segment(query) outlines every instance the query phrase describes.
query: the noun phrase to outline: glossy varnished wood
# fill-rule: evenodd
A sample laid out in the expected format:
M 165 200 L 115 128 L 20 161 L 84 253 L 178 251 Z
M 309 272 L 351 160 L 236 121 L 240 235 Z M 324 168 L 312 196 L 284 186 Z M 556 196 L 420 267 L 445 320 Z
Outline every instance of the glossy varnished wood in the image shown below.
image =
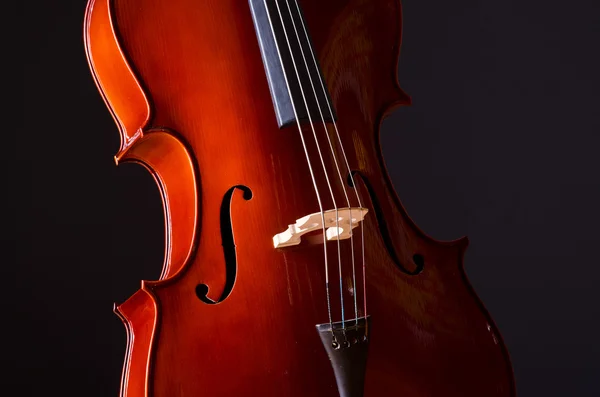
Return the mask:
M 337 394 L 333 372 L 314 326 L 328 321 L 322 239 L 308 239 L 299 246 L 275 250 L 271 238 L 300 217 L 319 211 L 297 128 L 278 129 L 247 1 L 243 0 L 89 0 L 85 22 L 86 49 L 93 76 L 120 129 L 122 144 L 116 160 L 140 162 L 152 172 L 160 189 L 165 209 L 167 248 L 161 280 L 143 282 L 140 290 L 115 309 L 126 325 L 129 338 L 122 387 L 122 396 L 332 396 Z M 382 118 L 396 106 L 410 103 L 396 81 L 401 25 L 399 0 L 300 0 L 339 120 L 338 127 L 351 170 L 360 172 L 354 180 L 363 203 L 370 211 L 364 222 L 368 314 L 373 318 L 365 396 L 511 396 L 515 394 L 510 360 L 496 327 L 466 279 L 461 265 L 467 241 L 437 242 L 422 233 L 410 220 L 393 190 L 380 153 L 378 131 Z M 303 130 L 325 209 L 346 205 L 344 188 L 348 190 L 351 206 L 359 206 L 353 189 L 337 175 L 323 128 L 317 124 L 316 131 L 335 197 L 331 199 L 310 127 Z M 240 188 L 233 192 L 230 211 L 236 246 L 237 272 L 233 292 L 219 304 L 206 304 L 195 295 L 198 284 L 209 285 L 208 297 L 218 301 L 227 283 L 221 232 L 221 208 L 225 192 L 240 184 L 252 190 L 252 198 L 244 197 Z M 352 294 L 358 292 L 359 315 L 364 315 L 362 291 L 351 291 L 351 241 L 339 243 L 344 266 L 343 280 L 346 320 L 354 314 Z M 327 243 L 334 320 L 340 320 L 337 243 Z M 424 270 L 413 276 L 415 254 L 424 257 Z M 356 259 L 362 256 L 357 235 L 353 244 Z M 342 150 L 336 142 L 334 152 L 339 158 Z M 327 130 L 335 138 L 331 124 Z

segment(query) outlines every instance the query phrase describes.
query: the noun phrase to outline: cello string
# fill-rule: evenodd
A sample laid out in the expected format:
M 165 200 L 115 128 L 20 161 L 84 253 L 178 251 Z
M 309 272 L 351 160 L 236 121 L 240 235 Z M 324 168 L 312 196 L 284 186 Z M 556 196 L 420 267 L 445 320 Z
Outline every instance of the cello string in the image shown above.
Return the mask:
M 339 234 L 339 219 L 338 208 L 333 191 L 332 187 L 315 130 L 313 121 L 310 112 L 300 76 L 289 38 L 287 32 L 278 0 L 275 0 L 275 4 L 277 8 L 286 41 L 299 86 L 309 122 L 313 135 L 323 170 L 336 214 L 336 229 Z M 341 320 L 343 325 L 345 320 L 344 311 L 344 300 L 342 287 L 341 256 L 340 239 L 336 237 L 337 243 L 338 265 L 340 273 L 339 275 L 340 289 L 341 313 Z M 325 228 L 325 222 L 323 212 L 322 214 L 322 220 Z M 300 122 L 296 114 L 297 124 L 300 125 Z M 290 10 L 290 19 L 294 20 Z M 324 238 L 324 244 L 326 244 L 326 235 Z M 329 286 L 327 280 L 327 289 Z
M 287 90 L 289 94 L 294 115 L 308 165 L 309 170 L 321 214 L 323 236 L 324 258 L 327 307 L 330 327 L 333 332 L 333 323 L 331 309 L 330 297 L 329 278 L 326 229 L 325 220 L 322 202 L 318 187 L 316 182 L 315 175 L 310 158 L 299 118 L 297 113 L 296 106 L 291 90 L 285 68 L 282 68 Z M 275 39 L 274 41 L 281 66 L 284 64 L 278 42 Z M 273 36 L 275 38 L 275 33 L 271 17 L 269 12 L 266 12 L 269 23 Z M 268 11 L 267 0 L 264 0 L 265 9 Z M 296 74 L 299 80 L 298 74 L 296 69 Z M 281 13 L 279 12 L 280 17 L 281 19 Z
M 337 157 L 329 135 L 325 119 L 313 80 L 307 60 L 296 24 L 294 20 L 289 0 L 285 0 L 291 19 L 297 41 L 299 45 L 302 57 L 304 63 L 317 107 L 334 161 L 338 176 L 340 180 L 343 191 L 349 211 L 350 221 L 352 221 L 352 209 L 339 166 Z M 353 276 L 353 287 L 354 303 L 355 319 L 358 319 L 358 312 L 356 294 L 355 257 L 354 259 L 354 245 L 352 229 L 352 225 L 350 224 L 351 259 Z M 343 298 L 342 270 L 341 257 L 338 258 L 339 264 L 340 293 Z M 301 20 L 303 19 L 296 1 L 296 6 Z M 307 34 L 306 37 L 310 48 L 310 41 Z M 345 323 L 342 321 L 342 328 L 345 328 Z M 338 234 L 339 232 L 339 217 L 338 219 Z M 342 297 L 341 302 L 343 307 L 343 299 Z M 338 245 L 339 243 L 339 234 L 338 236 Z M 338 254 L 340 253 L 338 247 Z
M 362 202 L 354 180 L 353 174 L 348 161 L 341 138 L 338 127 L 333 114 L 332 106 L 328 97 L 324 81 L 320 73 L 318 73 L 319 80 L 334 128 L 348 173 L 360 208 L 362 208 Z M 366 275 L 365 249 L 364 236 L 364 231 L 363 222 L 360 222 L 359 226 L 361 230 L 361 244 L 362 260 L 363 282 L 363 303 L 364 317 L 367 318 Z M 319 70 L 319 67 L 312 45 L 308 45 L 311 55 L 311 56 L 316 69 Z M 306 40 L 310 43 L 310 40 L 306 26 L 303 18 L 301 17 L 300 19 Z M 353 273 L 355 309 L 357 312 L 356 293 L 356 286 L 354 266 L 354 261 L 353 263 Z M 302 14 L 297 0 L 293 0 L 300 16 Z M 358 315 L 356 315 L 356 320 L 358 323 Z M 351 237 L 352 235 L 352 227 L 351 229 Z

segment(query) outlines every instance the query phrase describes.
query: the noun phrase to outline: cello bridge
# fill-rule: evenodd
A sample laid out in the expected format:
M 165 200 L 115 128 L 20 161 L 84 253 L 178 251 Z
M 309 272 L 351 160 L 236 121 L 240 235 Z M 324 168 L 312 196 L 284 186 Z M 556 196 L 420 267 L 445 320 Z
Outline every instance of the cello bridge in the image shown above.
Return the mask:
M 359 207 L 354 207 L 350 208 L 342 208 L 322 212 L 317 212 L 303 217 L 297 220 L 295 224 L 290 224 L 287 230 L 278 234 L 273 237 L 274 248 L 281 248 L 300 244 L 302 236 L 308 233 L 325 228 L 326 237 L 328 241 L 335 240 L 341 240 L 350 238 L 352 234 L 352 229 L 356 228 L 363 220 L 369 209 Z

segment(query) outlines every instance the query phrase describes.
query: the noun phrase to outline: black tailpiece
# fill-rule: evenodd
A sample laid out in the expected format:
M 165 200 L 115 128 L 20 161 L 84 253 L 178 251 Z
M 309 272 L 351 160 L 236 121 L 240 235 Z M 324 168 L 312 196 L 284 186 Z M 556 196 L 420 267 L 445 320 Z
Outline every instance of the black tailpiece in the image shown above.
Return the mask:
M 333 331 L 330 323 L 320 324 L 316 326 L 319 335 L 330 359 L 335 375 L 340 397 L 363 397 L 364 393 L 364 384 L 368 351 L 370 327 L 370 317 L 362 318 L 333 323 Z

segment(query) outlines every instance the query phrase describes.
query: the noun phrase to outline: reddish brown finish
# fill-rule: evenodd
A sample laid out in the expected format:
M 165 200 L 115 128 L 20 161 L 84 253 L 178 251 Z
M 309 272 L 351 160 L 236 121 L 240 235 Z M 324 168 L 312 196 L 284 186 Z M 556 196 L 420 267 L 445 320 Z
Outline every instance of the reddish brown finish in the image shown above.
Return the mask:
M 140 290 L 116 309 L 126 326 L 129 338 L 121 393 L 123 397 L 228 396 L 337 396 L 334 374 L 314 326 L 328 321 L 324 281 L 322 239 L 281 250 L 273 249 L 271 237 L 302 216 L 319 211 L 297 128 L 278 130 L 247 0 L 90 0 L 85 19 L 85 43 L 90 66 L 99 88 L 120 129 L 122 142 L 117 161 L 137 161 L 151 170 L 161 191 L 165 210 L 167 249 L 161 280 L 143 282 Z M 486 397 L 515 395 L 511 363 L 499 333 L 466 279 L 461 262 L 468 241 L 436 242 L 419 230 L 406 215 L 385 171 L 377 135 L 382 118 L 396 106 L 410 103 L 398 86 L 396 73 L 401 31 L 399 0 L 300 0 L 339 119 L 338 128 L 351 169 L 359 170 L 372 187 L 387 224 L 379 224 L 363 181 L 356 179 L 363 202 L 370 210 L 364 224 L 368 313 L 372 318 L 370 351 L 366 379 L 366 396 L 437 396 Z M 226 284 L 219 216 L 223 195 L 235 184 L 252 188 L 253 198 L 247 202 L 237 190 L 232 199 L 231 215 L 237 248 L 238 274 L 232 294 L 219 305 L 206 305 L 195 294 L 195 286 L 203 282 L 210 286 L 209 296 L 217 300 Z M 304 129 L 325 209 L 333 208 L 310 129 Z M 334 321 L 340 320 L 336 243 L 328 243 Z M 346 319 L 354 314 L 348 287 L 351 279 L 349 239 L 342 242 Z M 331 151 L 323 150 L 337 205 L 345 206 L 342 184 L 336 176 Z M 412 269 L 414 254 L 424 255 L 426 268 L 417 276 L 401 272 L 392 258 L 396 256 L 404 267 Z M 320 147 L 328 149 L 323 127 L 316 124 Z M 394 253 L 389 253 L 381 236 L 387 233 L 392 236 Z M 350 188 L 351 206 L 359 205 Z M 361 258 L 360 247 L 355 244 L 355 256 Z M 360 316 L 364 300 L 359 293 Z

